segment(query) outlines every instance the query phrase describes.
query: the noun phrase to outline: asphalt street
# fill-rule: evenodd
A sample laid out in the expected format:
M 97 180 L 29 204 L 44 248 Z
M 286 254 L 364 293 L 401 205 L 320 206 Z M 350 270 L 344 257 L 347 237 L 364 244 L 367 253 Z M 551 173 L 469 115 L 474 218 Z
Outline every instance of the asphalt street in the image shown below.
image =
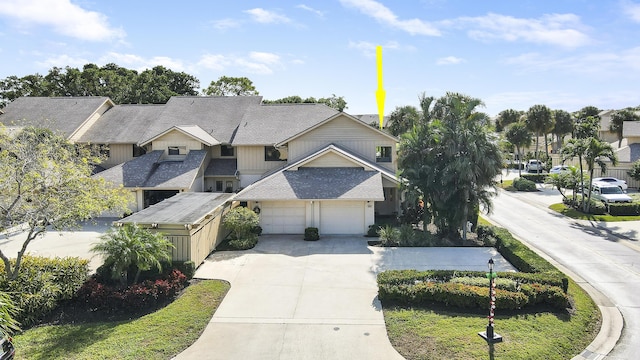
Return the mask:
M 640 246 L 637 239 L 623 239 L 553 212 L 534 200 L 531 196 L 548 196 L 540 193 L 533 194 L 501 192 L 494 200 L 493 213 L 488 216 L 491 220 L 508 229 L 517 237 L 532 245 L 566 268 L 582 277 L 586 282 L 608 297 L 622 313 L 624 320 L 624 327 L 621 338 L 606 359 L 636 359 L 640 348 L 640 283 Z

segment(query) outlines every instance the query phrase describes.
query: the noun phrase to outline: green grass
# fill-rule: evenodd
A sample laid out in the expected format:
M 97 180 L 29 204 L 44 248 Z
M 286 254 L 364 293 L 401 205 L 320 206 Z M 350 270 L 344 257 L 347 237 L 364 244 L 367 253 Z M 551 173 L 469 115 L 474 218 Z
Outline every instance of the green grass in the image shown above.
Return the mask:
M 599 215 L 585 214 L 575 209 L 568 207 L 562 203 L 549 205 L 549 209 L 553 210 L 566 216 L 574 219 L 585 220 L 600 221 L 605 222 L 628 221 L 633 221 L 640 220 L 640 216 L 614 216 L 606 214 L 607 215 Z
M 223 281 L 210 280 L 199 282 L 188 287 L 182 295 L 172 303 L 157 312 L 132 320 L 113 322 L 44 326 L 31 329 L 14 337 L 14 342 L 17 349 L 16 359 L 117 359 L 168 359 L 184 350 L 198 338 L 210 320 L 213 314 L 229 289 L 229 284 Z
M 516 191 L 514 187 L 513 186 L 513 180 L 503 180 L 503 182 L 502 183 L 498 183 L 498 187 L 510 191 Z
M 495 326 L 496 332 L 504 337 L 504 342 L 495 345 L 494 355 L 496 359 L 569 359 L 583 351 L 595 337 L 600 327 L 600 314 L 597 307 L 586 293 L 571 280 L 568 293 L 573 297 L 575 312 L 571 315 L 567 313 L 542 312 L 536 313 L 522 313 L 507 315 L 496 313 Z M 485 330 L 487 323 L 487 314 L 473 314 L 448 310 L 392 308 L 385 307 L 383 311 L 390 341 L 398 352 L 408 360 L 421 359 L 489 359 L 489 346 L 477 333 Z

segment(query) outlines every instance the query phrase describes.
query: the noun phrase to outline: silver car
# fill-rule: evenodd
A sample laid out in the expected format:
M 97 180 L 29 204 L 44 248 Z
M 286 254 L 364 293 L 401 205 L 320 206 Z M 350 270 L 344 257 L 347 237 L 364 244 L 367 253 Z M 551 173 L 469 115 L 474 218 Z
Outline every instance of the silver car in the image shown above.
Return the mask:
M 601 201 L 606 204 L 615 203 L 630 203 L 634 200 L 632 198 L 625 194 L 621 188 L 615 185 L 606 183 L 592 183 L 591 198 L 597 200 Z
M 619 187 L 623 190 L 627 190 L 628 186 L 625 180 L 621 180 L 613 177 L 596 177 L 598 178 L 593 178 L 593 182 L 597 182 L 606 183 L 611 185 L 615 185 Z

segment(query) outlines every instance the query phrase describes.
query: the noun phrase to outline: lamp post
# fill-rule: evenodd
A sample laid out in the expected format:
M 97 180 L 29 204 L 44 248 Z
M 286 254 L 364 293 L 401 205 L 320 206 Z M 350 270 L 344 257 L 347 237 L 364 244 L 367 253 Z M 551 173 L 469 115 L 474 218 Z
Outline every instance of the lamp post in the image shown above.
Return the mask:
M 494 316 L 496 295 L 495 290 L 495 280 L 496 275 L 493 271 L 494 263 L 492 257 L 488 262 L 489 273 L 486 274 L 489 280 L 489 309 L 488 324 L 486 328 L 486 332 L 481 332 L 477 334 L 487 341 L 487 343 L 492 344 L 502 342 L 502 336 L 494 332 Z

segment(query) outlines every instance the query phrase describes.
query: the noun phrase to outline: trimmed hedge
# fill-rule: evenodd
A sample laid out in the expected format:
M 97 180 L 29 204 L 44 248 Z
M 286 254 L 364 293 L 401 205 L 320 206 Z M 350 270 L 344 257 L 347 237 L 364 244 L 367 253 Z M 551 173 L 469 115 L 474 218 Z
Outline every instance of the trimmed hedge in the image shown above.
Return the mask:
M 537 191 L 536 187 L 535 182 L 532 181 L 527 179 L 521 178 L 517 178 L 513 180 L 513 186 L 516 190 L 521 191 L 526 191 L 530 192 Z
M 319 232 L 317 227 L 306 227 L 305 230 L 304 236 L 304 240 L 309 241 L 315 241 L 319 240 Z
M 0 290 L 7 292 L 20 309 L 14 318 L 20 322 L 23 327 L 31 325 L 57 306 L 61 301 L 71 299 L 86 280 L 89 272 L 88 260 L 75 257 L 54 258 L 23 256 L 20 269 L 16 280 L 9 280 L 4 269 L 4 263 L 0 262 Z M 11 259 L 13 265 L 16 259 Z
M 521 177 L 527 180 L 531 181 L 535 183 L 544 183 L 545 179 L 549 176 L 549 174 L 545 174 L 541 173 L 537 174 L 539 173 L 522 174 Z
M 609 214 L 613 216 L 631 216 L 640 215 L 640 203 L 613 203 L 608 205 Z
M 589 210 L 589 214 L 596 215 L 605 215 L 607 212 L 607 206 L 602 202 L 596 200 L 592 198 L 590 203 Z M 571 198 L 564 198 L 562 203 L 573 208 L 579 211 L 582 211 L 582 195 L 577 194 L 575 201 Z

